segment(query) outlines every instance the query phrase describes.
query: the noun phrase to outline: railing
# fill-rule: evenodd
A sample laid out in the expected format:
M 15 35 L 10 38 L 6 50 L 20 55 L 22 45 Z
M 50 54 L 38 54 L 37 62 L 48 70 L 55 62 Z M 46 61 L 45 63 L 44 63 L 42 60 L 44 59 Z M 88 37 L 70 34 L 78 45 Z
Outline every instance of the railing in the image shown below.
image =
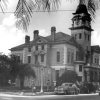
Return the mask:
M 37 50 L 33 52 L 33 55 L 37 55 L 46 54 L 46 51 L 42 50 L 38 50 L 37 52 Z

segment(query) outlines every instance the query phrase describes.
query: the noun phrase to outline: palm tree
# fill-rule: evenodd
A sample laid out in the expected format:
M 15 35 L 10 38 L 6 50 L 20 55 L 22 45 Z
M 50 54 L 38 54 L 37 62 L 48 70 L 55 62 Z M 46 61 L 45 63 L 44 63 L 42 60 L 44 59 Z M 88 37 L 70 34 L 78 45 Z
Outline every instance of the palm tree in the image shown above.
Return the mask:
M 1 54 L 0 57 L 0 86 L 7 86 L 8 85 L 8 81 L 10 77 L 10 73 L 9 75 L 10 71 L 10 67 L 8 63 L 9 61 L 9 60 L 8 56 Z
M 18 3 L 16 7 L 15 13 L 14 13 L 17 19 L 16 26 L 18 27 L 16 28 L 23 29 L 26 31 L 28 30 L 28 27 L 30 23 L 30 18 L 32 17 L 33 11 L 41 10 L 50 12 L 52 10 L 57 10 L 59 7 L 61 3 L 61 0 L 18 0 Z M 84 4 L 86 5 L 88 10 L 94 19 L 95 15 L 96 9 L 99 8 L 100 0 L 79 0 L 79 4 Z M 5 5 L 6 3 L 4 2 L 8 0 L 0 0 L 0 3 L 1 4 L 2 1 Z M 0 5 L 0 6 L 2 10 L 3 8 L 3 6 Z M 73 1 L 71 0 L 65 0 L 68 1 Z
M 33 76 L 31 77 L 36 78 L 35 72 L 32 67 L 28 64 L 20 64 L 18 70 L 17 76 L 19 77 L 20 81 L 20 88 L 23 89 L 24 87 L 24 83 L 25 77 L 31 78 L 29 77 Z M 17 67 L 18 67 L 18 66 L 17 65 Z

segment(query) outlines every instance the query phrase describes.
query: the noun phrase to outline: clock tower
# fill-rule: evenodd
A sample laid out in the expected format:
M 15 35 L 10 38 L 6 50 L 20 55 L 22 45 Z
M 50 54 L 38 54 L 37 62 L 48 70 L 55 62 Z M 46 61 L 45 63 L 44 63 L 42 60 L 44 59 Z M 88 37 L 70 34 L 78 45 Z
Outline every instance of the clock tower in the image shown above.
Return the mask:
M 91 27 L 91 17 L 87 10 L 86 5 L 82 4 L 79 4 L 77 8 L 75 13 L 73 13 L 72 23 L 72 27 L 70 28 L 71 32 L 71 35 L 74 37 L 78 44 L 79 44 L 84 48 L 82 49 L 86 50 L 90 51 L 91 49 L 91 31 L 93 31 Z

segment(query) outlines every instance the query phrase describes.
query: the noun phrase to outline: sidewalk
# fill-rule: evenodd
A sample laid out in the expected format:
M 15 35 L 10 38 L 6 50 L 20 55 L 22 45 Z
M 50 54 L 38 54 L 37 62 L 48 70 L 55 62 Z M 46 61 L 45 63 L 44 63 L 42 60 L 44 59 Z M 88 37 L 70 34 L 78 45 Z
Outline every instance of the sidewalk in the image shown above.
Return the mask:
M 0 94 L 8 95 L 17 96 L 43 96 L 50 95 L 54 95 L 57 96 L 53 93 L 55 92 L 42 92 L 44 93 L 38 92 L 34 93 L 30 92 L 0 92 Z M 66 96 L 85 96 L 96 95 L 100 95 L 97 93 L 92 93 L 90 94 L 85 94 L 71 95 L 63 95 Z
M 0 92 L 0 93 L 13 95 L 16 95 L 23 96 L 21 95 L 26 96 L 32 96 L 45 95 L 54 95 L 54 92 L 42 92 L 44 93 L 38 92 L 34 93 L 30 92 L 25 92 L 19 91 L 21 92 Z

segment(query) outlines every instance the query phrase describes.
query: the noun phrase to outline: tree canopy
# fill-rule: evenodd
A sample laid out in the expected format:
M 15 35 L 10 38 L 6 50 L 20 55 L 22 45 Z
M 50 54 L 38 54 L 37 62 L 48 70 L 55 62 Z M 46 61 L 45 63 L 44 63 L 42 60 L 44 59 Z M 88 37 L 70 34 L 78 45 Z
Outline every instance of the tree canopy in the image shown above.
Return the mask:
M 0 55 L 0 79 L 3 79 L 0 81 L 1 83 L 0 84 L 3 85 L 7 85 L 8 84 L 8 80 L 12 80 L 10 81 L 15 82 L 16 78 L 19 77 L 22 88 L 23 86 L 23 85 L 25 77 L 30 77 L 31 76 L 35 78 L 36 77 L 35 72 L 31 65 L 27 64 L 25 64 L 21 63 L 19 57 L 14 55 L 12 55 L 9 57 L 5 55 Z
M 58 85 L 62 85 L 60 84 L 68 82 L 71 83 L 76 83 L 74 82 L 78 81 L 78 76 L 76 72 L 71 70 L 65 70 L 63 74 L 58 78 Z

